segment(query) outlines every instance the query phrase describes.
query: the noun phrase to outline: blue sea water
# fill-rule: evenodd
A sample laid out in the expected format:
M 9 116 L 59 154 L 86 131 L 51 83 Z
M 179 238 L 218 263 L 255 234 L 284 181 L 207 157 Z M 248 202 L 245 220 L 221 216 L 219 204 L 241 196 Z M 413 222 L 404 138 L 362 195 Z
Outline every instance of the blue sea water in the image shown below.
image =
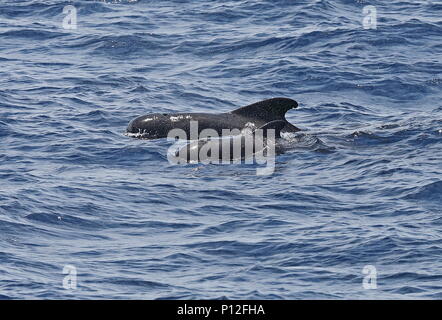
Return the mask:
M 1 0 L 0 11 L 0 299 L 218 299 L 442 299 L 442 1 L 354 1 L 350 0 L 234 1 L 109 1 Z M 277 157 L 274 175 L 256 176 L 257 165 L 170 165 L 166 156 L 171 143 L 165 139 L 147 141 L 125 136 L 125 128 L 132 117 L 151 112 L 224 112 L 267 98 L 282 96 L 298 100 L 300 107 L 287 113 L 287 119 L 304 131 L 290 137 L 290 147 Z M 77 10 L 77 29 L 64 29 L 65 5 L 73 5 Z M 377 8 L 377 28 L 364 29 L 367 4 Z M 371 290 L 362 284 L 370 275 Z M 369 275 L 362 272 L 366 265 L 373 272 Z

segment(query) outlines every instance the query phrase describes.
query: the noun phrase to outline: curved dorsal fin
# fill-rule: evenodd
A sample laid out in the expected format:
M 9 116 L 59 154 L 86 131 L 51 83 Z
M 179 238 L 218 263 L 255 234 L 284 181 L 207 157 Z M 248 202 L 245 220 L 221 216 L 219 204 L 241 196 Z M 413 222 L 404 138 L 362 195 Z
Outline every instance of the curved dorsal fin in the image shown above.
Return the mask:
M 239 108 L 230 112 L 233 114 L 240 115 L 242 116 L 261 119 L 265 121 L 270 121 L 274 120 L 285 119 L 285 114 L 288 110 L 293 109 L 298 107 L 298 103 L 292 99 L 284 98 L 272 98 Z

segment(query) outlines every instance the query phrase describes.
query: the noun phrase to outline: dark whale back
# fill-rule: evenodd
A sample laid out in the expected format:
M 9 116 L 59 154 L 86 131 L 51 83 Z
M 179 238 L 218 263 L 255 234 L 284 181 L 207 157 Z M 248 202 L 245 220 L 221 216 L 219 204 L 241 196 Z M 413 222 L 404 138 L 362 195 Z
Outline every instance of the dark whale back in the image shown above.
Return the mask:
M 190 122 L 195 120 L 198 124 L 198 133 L 205 129 L 214 129 L 222 136 L 222 129 L 237 129 L 241 130 L 249 126 L 257 128 L 275 120 L 283 121 L 285 125 L 283 129 L 284 132 L 295 132 L 300 130 L 291 124 L 284 118 L 287 111 L 298 106 L 297 102 L 291 99 L 285 98 L 273 98 L 242 107 L 227 113 L 212 114 L 208 113 L 184 113 L 166 114 L 156 113 L 144 115 L 133 119 L 129 124 L 127 130 L 128 133 L 136 134 L 136 137 L 147 139 L 165 138 L 172 129 L 181 129 L 185 131 L 188 137 L 190 137 Z
M 235 155 L 239 156 L 238 158 L 243 159 L 255 154 L 257 151 L 262 150 L 268 145 L 268 130 L 274 130 L 274 138 L 280 138 L 280 131 L 285 127 L 285 122 L 281 120 L 274 120 L 266 124 L 251 132 L 246 131 L 239 135 L 220 138 L 206 138 L 198 140 L 195 140 L 175 152 L 175 158 L 188 162 L 195 161 L 205 161 L 212 156 L 211 150 L 216 150 L 217 159 L 228 159 L 233 160 Z M 205 148 L 208 152 L 201 155 L 201 148 Z M 272 140 L 269 142 L 275 145 L 276 141 Z M 247 149 L 246 144 L 252 145 Z M 258 136 L 258 130 L 262 135 Z M 238 148 L 236 154 L 234 148 Z
M 284 121 L 280 120 L 276 120 L 269 122 L 257 129 L 259 129 L 263 131 L 263 137 L 267 137 L 267 130 L 271 129 L 274 130 L 275 136 L 273 137 L 277 138 L 281 138 L 281 134 L 280 136 L 281 131 L 281 129 L 282 131 L 286 124 Z

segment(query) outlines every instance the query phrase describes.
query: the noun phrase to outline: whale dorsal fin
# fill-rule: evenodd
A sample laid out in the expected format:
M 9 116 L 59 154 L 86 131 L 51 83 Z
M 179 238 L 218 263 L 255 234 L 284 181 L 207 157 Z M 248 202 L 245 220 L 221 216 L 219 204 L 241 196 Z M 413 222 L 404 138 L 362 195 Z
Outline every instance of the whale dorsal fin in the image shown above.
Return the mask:
M 266 121 L 285 119 L 285 115 L 288 110 L 293 109 L 298 107 L 298 103 L 292 99 L 284 98 L 274 98 L 262 101 L 246 106 L 239 108 L 230 112 L 233 114 L 240 115 L 245 117 L 256 118 Z
M 286 123 L 286 121 L 280 120 L 276 120 L 269 122 L 262 126 L 257 129 L 259 129 L 263 130 L 263 134 L 265 138 L 267 135 L 267 131 L 268 129 L 272 129 L 275 130 L 275 138 L 279 138 L 281 137 L 280 134 L 281 130 L 285 127 Z

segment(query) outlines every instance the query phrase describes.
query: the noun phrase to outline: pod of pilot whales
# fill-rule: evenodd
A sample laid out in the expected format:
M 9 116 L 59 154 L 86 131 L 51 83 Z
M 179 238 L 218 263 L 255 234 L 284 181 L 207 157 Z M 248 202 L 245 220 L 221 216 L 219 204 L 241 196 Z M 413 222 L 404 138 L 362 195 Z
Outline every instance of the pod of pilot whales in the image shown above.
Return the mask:
M 229 112 L 216 114 L 206 113 L 153 113 L 140 116 L 132 120 L 127 127 L 127 132 L 138 138 L 149 139 L 168 138 L 172 137 L 192 141 L 175 152 L 175 156 L 182 161 L 204 161 L 203 156 L 213 159 L 212 157 L 232 160 L 243 159 L 256 154 L 265 150 L 275 150 L 278 141 L 281 137 L 281 132 L 297 132 L 301 130 L 288 122 L 285 117 L 286 112 L 298 107 L 298 102 L 288 98 L 272 98 L 239 108 Z

